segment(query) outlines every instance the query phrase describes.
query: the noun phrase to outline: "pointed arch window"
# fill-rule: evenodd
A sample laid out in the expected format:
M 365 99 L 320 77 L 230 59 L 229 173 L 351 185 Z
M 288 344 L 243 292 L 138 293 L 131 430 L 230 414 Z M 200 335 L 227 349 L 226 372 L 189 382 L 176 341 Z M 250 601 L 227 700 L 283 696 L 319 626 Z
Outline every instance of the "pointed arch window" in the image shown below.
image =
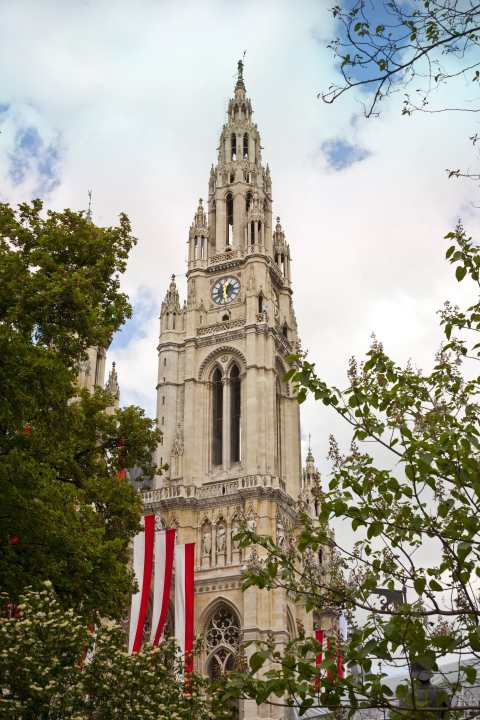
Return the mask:
M 234 365 L 230 373 L 231 385 L 231 462 L 241 462 L 241 387 L 240 372 L 238 366 Z
M 258 297 L 258 313 L 262 313 L 263 311 L 263 301 L 264 299 L 262 294 L 260 292 L 260 295 Z
M 213 374 L 213 391 L 212 406 L 213 412 L 212 445 L 212 457 L 214 465 L 221 465 L 223 458 L 222 454 L 223 434 L 223 394 L 222 373 L 218 367 Z
M 194 260 L 198 259 L 197 258 L 198 244 L 198 239 L 199 238 L 195 237 L 194 244 Z
M 200 259 L 204 260 L 204 236 L 202 236 L 201 239 L 200 257 Z
M 254 245 L 255 243 L 255 223 L 252 219 L 251 224 L 251 244 Z
M 234 218 L 233 211 L 233 197 L 231 193 L 228 193 L 226 200 L 226 220 L 227 224 L 226 231 L 227 245 L 233 245 L 233 222 Z
M 231 138 L 231 157 L 232 161 L 236 161 L 236 137 L 235 133 L 232 133 Z
M 208 670 L 210 678 L 212 681 L 217 677 L 219 672 L 224 673 L 232 668 L 235 654 L 238 650 L 240 639 L 240 622 L 238 617 L 234 610 L 229 606 L 223 603 L 216 607 L 205 627 L 205 645 L 208 657 Z
M 172 320 L 172 329 L 175 330 L 176 328 L 176 313 L 173 313 Z
M 252 200 L 252 195 L 249 191 L 246 196 L 246 212 L 248 212 L 250 208 Z
M 244 159 L 248 159 L 248 133 L 245 133 L 243 137 L 243 155 Z

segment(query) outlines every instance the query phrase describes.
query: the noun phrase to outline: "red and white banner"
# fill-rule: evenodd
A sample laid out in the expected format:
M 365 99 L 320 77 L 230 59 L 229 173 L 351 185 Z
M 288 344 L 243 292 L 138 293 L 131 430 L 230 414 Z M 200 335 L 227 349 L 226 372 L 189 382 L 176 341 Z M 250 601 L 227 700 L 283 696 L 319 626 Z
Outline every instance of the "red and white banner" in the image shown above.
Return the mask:
M 162 633 L 167 613 L 171 587 L 172 572 L 175 542 L 175 529 L 155 531 L 155 565 L 153 607 L 151 638 L 153 644 L 158 644 Z
M 155 524 L 155 514 L 144 516 L 140 521 L 144 528 L 144 532 L 140 532 L 133 540 L 133 568 L 140 590 L 132 597 L 129 638 L 129 654 L 140 651 L 146 615 L 147 614 L 152 573 Z
M 194 553 L 195 543 L 184 544 L 175 547 L 175 636 L 183 657 L 191 653 L 193 646 L 194 616 Z M 193 659 L 190 655 L 185 661 L 185 671 L 190 673 L 193 669 Z

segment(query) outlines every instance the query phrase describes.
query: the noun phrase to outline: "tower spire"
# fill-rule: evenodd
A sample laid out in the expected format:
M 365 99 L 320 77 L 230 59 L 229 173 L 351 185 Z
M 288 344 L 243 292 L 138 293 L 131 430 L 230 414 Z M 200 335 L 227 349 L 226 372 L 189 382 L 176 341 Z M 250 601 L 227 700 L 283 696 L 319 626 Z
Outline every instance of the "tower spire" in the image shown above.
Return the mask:
M 89 199 L 89 203 L 88 210 L 86 215 L 86 219 L 88 224 L 92 224 L 92 220 L 91 203 L 91 198 L 92 192 L 90 189 L 88 192 Z

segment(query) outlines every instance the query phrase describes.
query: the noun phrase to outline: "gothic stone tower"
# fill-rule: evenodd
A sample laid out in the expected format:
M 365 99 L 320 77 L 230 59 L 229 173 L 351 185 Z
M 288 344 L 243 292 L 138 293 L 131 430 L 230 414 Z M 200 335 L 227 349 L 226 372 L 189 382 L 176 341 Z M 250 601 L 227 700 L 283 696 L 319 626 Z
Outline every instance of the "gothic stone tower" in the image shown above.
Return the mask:
M 189 231 L 188 298 L 182 307 L 173 277 L 161 309 L 158 375 L 157 419 L 164 434 L 158 450 L 157 463 L 169 462 L 170 470 L 156 480 L 153 490 L 144 494 L 146 513 L 156 512 L 163 527 L 177 527 L 178 543 L 196 542 L 195 597 L 195 633 L 205 636 L 205 650 L 197 669 L 213 677 L 216 667 L 230 668 L 240 640 L 265 639 L 272 631 L 279 650 L 296 635 L 296 619 L 303 621 L 308 632 L 313 633 L 312 619 L 280 590 L 269 592 L 251 588 L 241 593 L 241 573 L 247 555 L 233 539 L 241 517 L 246 517 L 251 528 L 284 541 L 286 530 L 294 524 L 302 487 L 299 406 L 288 384 L 281 381 L 289 366 L 286 359 L 296 348 L 297 328 L 292 302 L 290 251 L 279 219 L 272 221 L 272 185 L 269 168 L 263 165 L 260 137 L 245 90 L 241 63 L 234 96 L 228 103 L 228 119 L 221 134 L 217 165 L 209 172 L 208 219 L 201 199 Z M 245 701 L 240 717 L 278 718 L 285 716 L 285 708 L 257 707 L 253 701 Z

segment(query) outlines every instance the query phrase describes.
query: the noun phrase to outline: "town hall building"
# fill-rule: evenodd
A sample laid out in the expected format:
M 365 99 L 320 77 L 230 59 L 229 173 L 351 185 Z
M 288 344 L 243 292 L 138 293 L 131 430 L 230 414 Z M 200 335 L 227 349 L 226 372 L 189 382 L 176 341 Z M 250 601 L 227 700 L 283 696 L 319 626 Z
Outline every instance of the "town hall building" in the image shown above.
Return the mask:
M 316 472 L 310 452 L 307 473 L 301 463 L 300 408 L 290 384 L 281 381 L 291 365 L 287 359 L 297 348 L 298 334 L 293 302 L 290 249 L 279 217 L 273 217 L 273 192 L 269 166 L 264 164 L 260 137 L 242 75 L 241 62 L 233 99 L 228 102 L 228 118 L 221 132 L 217 164 L 211 168 L 206 199 L 200 200 L 188 233 L 187 297 L 182 303 L 173 276 L 161 308 L 158 353 L 157 418 L 163 434 L 156 460 L 159 465 L 168 463 L 169 468 L 143 496 L 146 514 L 156 513 L 158 527 L 176 527 L 178 543 L 195 542 L 195 634 L 204 636 L 204 651 L 195 668 L 213 678 L 216 672 L 230 669 L 241 642 L 273 638 L 280 652 L 297 633 L 298 620 L 312 636 L 315 629 L 330 629 L 335 617 L 308 615 L 279 588 L 269 592 L 252 587 L 242 593 L 242 569 L 252 549 L 243 550 L 234 538 L 240 524 L 245 522 L 258 533 L 272 535 L 281 546 L 301 509 L 315 512 L 311 492 Z M 287 718 L 286 708 L 243 702 L 240 718 Z M 164 632 L 173 635 L 173 601 Z M 151 635 L 147 617 L 146 639 Z

